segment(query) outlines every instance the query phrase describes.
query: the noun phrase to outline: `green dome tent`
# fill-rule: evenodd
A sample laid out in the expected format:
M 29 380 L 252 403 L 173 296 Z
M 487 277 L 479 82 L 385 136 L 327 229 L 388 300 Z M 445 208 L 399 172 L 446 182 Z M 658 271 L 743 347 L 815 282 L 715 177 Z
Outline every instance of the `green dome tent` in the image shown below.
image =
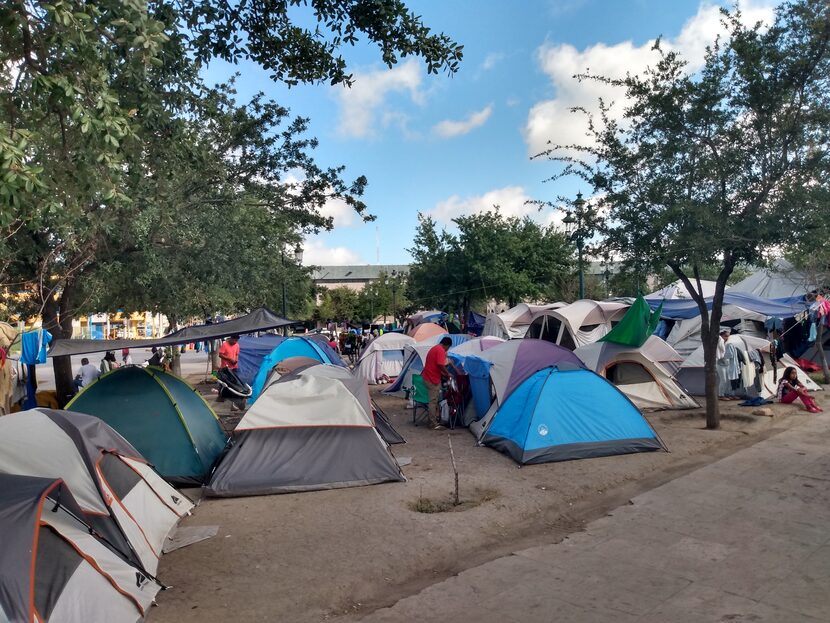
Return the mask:
M 203 398 L 181 378 L 154 367 L 127 366 L 115 370 L 102 376 L 77 395 L 65 408 L 96 416 L 112 427 L 136 448 L 166 480 L 180 484 L 198 484 L 204 481 L 225 448 L 227 438 L 215 414 Z

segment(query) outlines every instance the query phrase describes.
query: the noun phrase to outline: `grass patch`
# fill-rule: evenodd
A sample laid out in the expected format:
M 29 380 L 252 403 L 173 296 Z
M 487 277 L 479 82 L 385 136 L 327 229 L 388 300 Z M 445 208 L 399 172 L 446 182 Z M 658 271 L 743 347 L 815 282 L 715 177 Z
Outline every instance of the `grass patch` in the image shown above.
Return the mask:
M 809 372 L 808 375 L 813 381 L 821 385 L 824 384 L 824 377 L 823 372 L 820 371 L 816 372 Z
M 440 498 L 429 498 L 421 496 L 416 500 L 409 503 L 408 507 L 415 512 L 428 514 L 465 511 L 476 507 L 486 502 L 497 498 L 501 494 L 495 489 L 488 488 L 480 489 L 473 489 L 472 495 L 468 498 L 463 498 L 456 506 L 451 496 Z

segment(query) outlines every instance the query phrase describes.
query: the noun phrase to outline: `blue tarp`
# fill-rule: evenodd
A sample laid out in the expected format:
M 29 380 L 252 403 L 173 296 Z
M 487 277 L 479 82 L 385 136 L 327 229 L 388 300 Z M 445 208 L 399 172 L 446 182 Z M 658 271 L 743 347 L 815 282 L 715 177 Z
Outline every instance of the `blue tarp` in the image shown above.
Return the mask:
M 746 293 L 731 293 L 727 291 L 724 295 L 723 305 L 734 305 L 766 316 L 784 318 L 791 317 L 806 310 L 806 306 L 802 297 L 796 297 L 775 300 L 765 299 Z M 665 300 L 653 299 L 647 301 L 653 310 L 663 303 L 662 318 L 676 320 L 693 318 L 700 315 L 697 304 L 694 300 L 686 299 Z M 710 297 L 707 301 L 707 309 L 712 310 L 712 300 Z
M 240 346 L 238 375 L 243 382 L 252 385 L 264 358 L 269 354 L 282 342 L 287 338 L 283 336 L 273 335 L 265 335 L 260 337 L 241 337 L 239 341 Z
M 470 310 L 467 317 L 466 329 L 468 332 L 478 336 L 482 334 L 486 318 L 486 316 Z

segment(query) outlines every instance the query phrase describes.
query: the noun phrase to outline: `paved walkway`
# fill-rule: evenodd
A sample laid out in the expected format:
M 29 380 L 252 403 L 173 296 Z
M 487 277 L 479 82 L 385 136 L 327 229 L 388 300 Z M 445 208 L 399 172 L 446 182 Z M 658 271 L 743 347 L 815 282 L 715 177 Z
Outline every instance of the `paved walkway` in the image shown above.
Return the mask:
M 362 619 L 365 623 L 401 623 L 415 621 L 557 623 L 679 623 L 694 622 L 813 623 L 830 619 L 830 413 L 825 415 L 641 495 L 559 544 L 531 548 L 468 570 Z

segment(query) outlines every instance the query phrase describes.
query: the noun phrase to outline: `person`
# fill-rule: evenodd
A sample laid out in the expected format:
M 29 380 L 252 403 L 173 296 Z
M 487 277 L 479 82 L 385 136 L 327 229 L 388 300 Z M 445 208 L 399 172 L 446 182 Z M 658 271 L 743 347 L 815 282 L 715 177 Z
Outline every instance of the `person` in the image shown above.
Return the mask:
M 162 367 L 164 359 L 164 355 L 162 350 L 155 347 L 151 347 L 151 352 L 152 354 L 150 358 L 147 362 L 147 366 Z
M 102 375 L 107 373 L 118 367 L 116 360 L 114 351 L 107 351 L 105 355 L 102 359 L 100 363 L 99 370 Z
M 130 348 L 123 348 L 121 353 L 122 357 L 122 365 L 126 366 L 132 364 L 132 359 L 130 353 Z
M 88 358 L 84 357 L 81 361 L 81 365 L 75 378 L 75 385 L 78 390 L 89 385 L 100 376 L 99 368 L 90 363 Z
M 330 348 L 334 350 L 336 352 L 338 352 L 338 344 L 337 340 L 333 334 L 329 337 L 329 339 L 328 344 Z
M 793 403 L 798 397 L 802 402 L 809 413 L 818 413 L 824 410 L 817 404 L 804 385 L 798 380 L 796 368 L 788 366 L 785 370 L 781 380 L 778 385 L 777 396 L 778 401 L 785 404 Z
M 236 371 L 238 367 L 239 352 L 240 348 L 238 343 L 239 337 L 238 335 L 230 335 L 222 344 L 219 349 L 218 353 L 220 360 L 219 369 L 226 367 Z
M 445 430 L 440 423 L 440 397 L 442 381 L 450 379 L 450 375 L 447 369 L 447 358 L 446 354 L 452 344 L 451 337 L 445 337 L 428 351 L 422 373 L 422 378 L 427 389 L 429 397 L 429 425 L 434 430 Z
M 728 342 L 731 330 L 728 326 L 720 326 L 719 336 L 716 353 L 717 365 L 717 370 L 719 381 L 719 392 L 720 400 L 735 400 L 733 385 L 732 381 L 740 377 L 740 370 L 737 358 L 737 351 L 736 347 Z

